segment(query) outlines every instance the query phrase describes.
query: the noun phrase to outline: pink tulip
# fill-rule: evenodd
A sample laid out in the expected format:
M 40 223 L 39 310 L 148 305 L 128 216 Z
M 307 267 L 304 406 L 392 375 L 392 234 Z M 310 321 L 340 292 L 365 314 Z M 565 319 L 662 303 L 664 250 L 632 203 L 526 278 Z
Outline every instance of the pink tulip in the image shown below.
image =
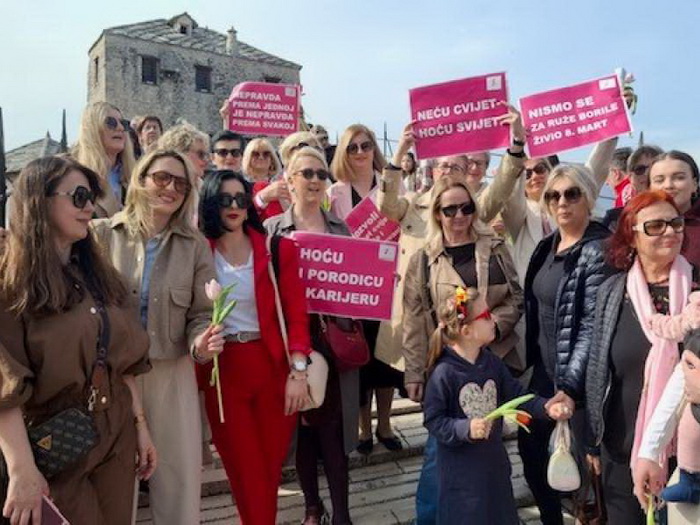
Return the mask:
M 218 282 L 214 278 L 205 284 L 205 291 L 206 295 L 210 300 L 215 301 L 221 293 L 222 288 Z

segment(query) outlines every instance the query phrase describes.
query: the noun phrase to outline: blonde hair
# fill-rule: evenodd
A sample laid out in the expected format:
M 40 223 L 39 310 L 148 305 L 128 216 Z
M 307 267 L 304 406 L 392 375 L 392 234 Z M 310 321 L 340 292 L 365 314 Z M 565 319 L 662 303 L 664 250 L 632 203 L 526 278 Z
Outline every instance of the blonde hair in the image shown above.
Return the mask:
M 373 169 L 376 171 L 382 171 L 386 164 L 386 162 L 381 153 L 374 134 L 370 129 L 361 124 L 353 124 L 346 129 L 341 137 L 337 146 L 335 154 L 331 164 L 331 170 L 334 176 L 338 181 L 347 182 L 352 182 L 356 179 L 356 175 L 349 162 L 347 149 L 355 136 L 361 133 L 365 133 L 373 144 Z
M 190 184 L 190 189 L 179 209 L 173 214 L 169 221 L 168 228 L 176 227 L 187 232 L 195 233 L 196 229 L 192 225 L 192 218 L 195 212 L 196 200 L 197 177 L 189 160 L 181 151 L 157 149 L 145 155 L 141 159 L 132 173 L 124 207 L 127 229 L 130 235 L 134 237 L 146 237 L 150 235 L 153 223 L 153 213 L 149 195 L 144 183 L 149 170 L 154 162 L 162 158 L 172 158 L 181 162 L 185 170 L 186 177 Z
M 261 147 L 271 153 L 271 165 L 268 171 L 268 178 L 274 177 L 280 173 L 281 169 L 281 163 L 272 144 L 266 138 L 254 138 L 246 146 L 243 154 L 242 163 L 242 169 L 245 175 L 251 178 L 250 169 L 250 165 L 252 157 L 254 151 Z
M 564 178 L 568 179 L 581 189 L 583 195 L 586 199 L 590 212 L 595 208 L 598 192 L 598 188 L 596 184 L 592 173 L 589 168 L 582 166 L 571 164 L 560 164 L 551 170 L 544 187 L 540 203 L 541 208 L 552 217 L 552 214 L 544 199 L 545 195 L 551 188 L 556 181 Z
M 452 179 L 451 177 L 442 177 L 437 182 L 434 187 L 430 204 L 430 214 L 428 220 L 428 229 L 427 244 L 431 244 L 436 238 L 441 238 L 443 234 L 441 222 L 437 218 L 440 212 L 442 195 L 452 188 L 461 188 L 466 191 L 470 199 L 474 204 L 475 211 L 472 215 L 472 222 L 471 227 L 472 233 L 475 237 L 480 235 L 486 233 L 477 227 L 478 213 L 478 205 L 465 181 Z
M 288 182 L 289 180 L 290 182 L 294 171 L 293 169 L 300 160 L 304 158 L 312 158 L 319 161 L 323 165 L 324 169 L 328 170 L 328 165 L 325 156 L 315 148 L 307 146 L 294 152 L 289 160 L 285 174 Z
M 478 289 L 472 288 L 466 289 L 466 299 L 464 303 L 466 310 L 469 314 L 468 318 L 459 318 L 455 297 L 457 288 L 455 288 L 455 294 L 446 301 L 437 311 L 438 326 L 430 337 L 428 356 L 428 370 L 431 370 L 442 354 L 442 350 L 445 345 L 456 341 L 460 334 L 461 329 L 470 322 L 469 318 L 473 317 L 473 310 L 472 306 L 479 297 Z
M 118 112 L 123 118 L 121 111 L 111 104 L 104 102 L 95 102 L 87 106 L 83 112 L 77 142 L 73 148 L 72 155 L 76 160 L 96 173 L 100 180 L 100 184 L 103 190 L 108 189 L 109 184 L 107 178 L 112 167 L 103 143 L 101 133 L 105 126 L 105 121 L 108 116 L 109 111 L 113 110 Z M 128 130 L 124 129 L 125 143 L 124 149 L 117 156 L 117 162 L 121 164 L 121 174 L 122 182 L 127 182 L 135 164 L 133 145 Z
M 286 167 L 289 163 L 294 153 L 292 150 L 299 144 L 303 142 L 307 144 L 311 147 L 316 148 L 320 151 L 323 150 L 314 133 L 307 131 L 300 131 L 287 136 L 279 146 L 279 154 L 283 165 Z
M 208 135 L 200 130 L 196 127 L 188 122 L 184 121 L 168 129 L 158 140 L 157 145 L 157 150 L 174 150 L 184 153 L 188 153 L 195 142 L 199 141 L 203 142 L 206 150 L 209 151 L 209 144 L 210 140 Z

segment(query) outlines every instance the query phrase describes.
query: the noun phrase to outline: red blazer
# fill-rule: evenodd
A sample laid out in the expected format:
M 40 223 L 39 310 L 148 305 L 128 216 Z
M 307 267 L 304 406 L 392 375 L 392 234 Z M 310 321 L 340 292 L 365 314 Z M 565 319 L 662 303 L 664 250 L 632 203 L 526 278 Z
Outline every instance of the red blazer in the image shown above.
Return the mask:
M 284 210 L 279 200 L 268 202 L 265 208 L 260 208 L 256 202 L 255 207 L 262 222 L 269 218 L 283 213 Z M 253 184 L 253 196 L 257 195 L 258 192 L 270 185 L 270 181 L 258 181 Z
M 305 288 L 299 276 L 298 248 L 290 239 L 282 238 L 279 245 L 279 265 L 278 286 L 287 329 L 290 353 L 298 352 L 308 355 L 311 351 L 311 346 Z M 274 360 L 286 369 L 288 365 L 276 309 L 274 290 L 268 268 L 268 261 L 272 258 L 267 250 L 265 234 L 249 228 L 245 230 L 251 241 L 253 252 L 253 265 L 255 294 L 258 318 L 263 344 L 271 353 Z M 213 251 L 216 245 L 216 240 L 209 239 Z

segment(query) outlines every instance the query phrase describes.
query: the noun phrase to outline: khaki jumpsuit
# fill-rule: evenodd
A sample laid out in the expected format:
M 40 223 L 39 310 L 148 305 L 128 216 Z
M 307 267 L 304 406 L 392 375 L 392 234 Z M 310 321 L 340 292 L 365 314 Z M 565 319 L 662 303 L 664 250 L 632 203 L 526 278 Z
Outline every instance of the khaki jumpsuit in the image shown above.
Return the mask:
M 131 311 L 116 307 L 108 307 L 111 330 L 107 358 L 109 373 L 98 394 L 93 417 L 99 436 L 97 445 L 73 467 L 49 480 L 50 494 L 59 509 L 73 525 L 127 525 L 131 523 L 135 478 L 136 432 L 130 392 L 123 380 L 123 375 L 138 375 L 151 370 L 147 358 L 148 338 Z M 91 371 L 95 358 L 101 319 L 91 295 L 85 292 L 83 300 L 68 311 L 39 318 L 25 315 L 18 317 L 7 311 L 7 304 L 0 301 L 0 409 L 21 407 L 27 419 L 40 422 L 68 407 L 79 406 L 85 408 Z

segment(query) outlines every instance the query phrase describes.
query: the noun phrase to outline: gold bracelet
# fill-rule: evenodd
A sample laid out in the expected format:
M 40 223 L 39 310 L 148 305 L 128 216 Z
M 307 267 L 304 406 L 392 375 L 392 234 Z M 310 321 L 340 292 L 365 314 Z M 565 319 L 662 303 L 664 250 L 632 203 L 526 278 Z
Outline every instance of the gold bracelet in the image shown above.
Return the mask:
M 147 421 L 145 416 L 142 412 L 134 417 L 134 421 L 135 425 L 138 425 L 140 423 L 146 423 Z

